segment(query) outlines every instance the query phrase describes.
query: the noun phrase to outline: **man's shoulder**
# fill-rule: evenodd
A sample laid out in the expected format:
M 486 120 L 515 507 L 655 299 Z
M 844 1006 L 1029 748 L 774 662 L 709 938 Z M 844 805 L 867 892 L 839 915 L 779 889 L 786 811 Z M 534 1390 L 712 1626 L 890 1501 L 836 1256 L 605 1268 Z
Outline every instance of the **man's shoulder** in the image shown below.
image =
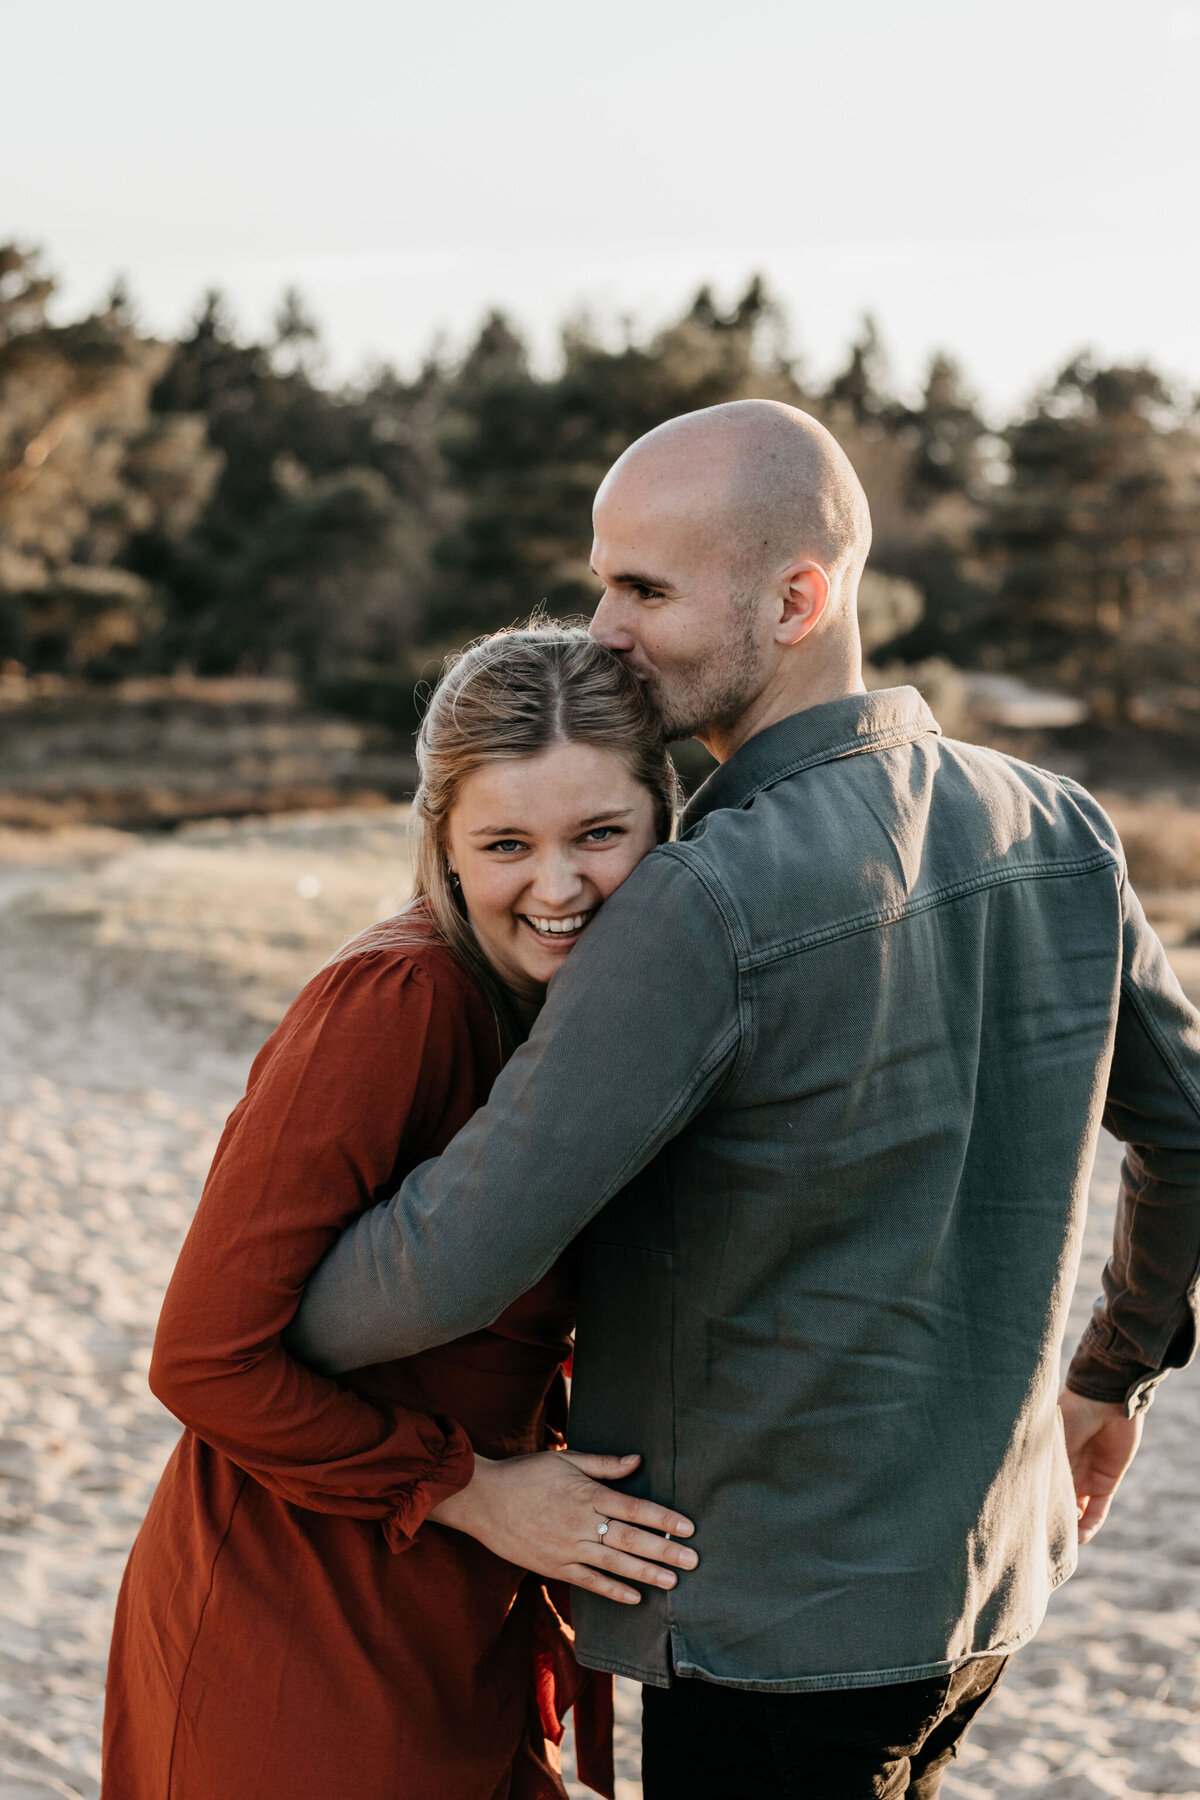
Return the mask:
M 717 807 L 702 815 L 681 841 L 668 847 L 671 857 L 714 897 L 741 947 L 756 953 L 764 944 L 822 937 L 873 918 L 883 920 L 978 884 L 1124 863 L 1118 837 L 1099 804 L 1077 782 L 984 747 L 932 736 L 919 743 L 846 756 L 766 784 L 741 806 Z
M 1124 855 L 1118 833 L 1099 801 L 1079 782 L 1061 772 L 1050 770 L 990 747 L 944 737 L 940 750 L 947 769 L 958 773 L 962 792 L 987 808 L 1007 801 L 1029 811 L 1031 841 L 1040 849 L 1057 847 L 1063 854 L 1106 855 L 1123 867 Z
M 989 823 L 1019 840 L 1021 817 L 1044 846 L 1056 837 L 1064 849 L 1085 839 L 1121 858 L 1119 837 L 1099 802 L 1075 780 L 990 747 L 941 736 L 861 754 L 841 756 L 767 784 L 742 805 L 713 808 L 671 849 L 697 872 L 718 884 L 737 886 L 779 855 L 827 866 L 832 855 L 837 861 L 863 844 L 861 829 L 865 819 L 899 835 L 909 828 L 957 819 L 964 828 L 963 848 L 971 837 L 971 822 L 986 831 Z

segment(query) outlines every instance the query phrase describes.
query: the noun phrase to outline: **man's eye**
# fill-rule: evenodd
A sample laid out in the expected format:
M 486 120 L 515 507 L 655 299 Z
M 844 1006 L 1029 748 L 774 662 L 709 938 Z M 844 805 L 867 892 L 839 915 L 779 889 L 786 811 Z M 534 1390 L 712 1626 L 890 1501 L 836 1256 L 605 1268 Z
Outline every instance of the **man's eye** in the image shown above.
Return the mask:
M 585 834 L 585 841 L 592 842 L 604 842 L 610 839 L 624 835 L 623 829 L 616 826 L 605 826 L 594 828 Z

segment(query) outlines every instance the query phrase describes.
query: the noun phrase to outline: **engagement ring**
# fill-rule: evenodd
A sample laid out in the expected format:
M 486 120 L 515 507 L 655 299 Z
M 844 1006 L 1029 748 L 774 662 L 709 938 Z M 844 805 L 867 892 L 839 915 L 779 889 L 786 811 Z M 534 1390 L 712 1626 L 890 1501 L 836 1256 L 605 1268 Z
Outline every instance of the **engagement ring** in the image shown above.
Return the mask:
M 605 1517 L 597 1526 L 597 1534 L 599 1538 L 603 1539 L 608 1532 L 611 1520 Z

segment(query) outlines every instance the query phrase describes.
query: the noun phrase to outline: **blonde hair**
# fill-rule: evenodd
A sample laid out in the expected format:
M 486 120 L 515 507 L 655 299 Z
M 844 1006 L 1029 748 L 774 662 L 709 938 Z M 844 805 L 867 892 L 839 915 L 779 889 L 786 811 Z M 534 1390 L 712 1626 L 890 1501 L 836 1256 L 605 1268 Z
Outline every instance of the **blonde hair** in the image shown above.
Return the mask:
M 617 657 L 595 642 L 582 625 L 534 621 L 489 635 L 447 661 L 418 732 L 416 750 L 420 777 L 413 804 L 414 895 L 400 913 L 342 947 L 339 959 L 360 949 L 407 947 L 440 939 L 476 980 L 510 1032 L 515 1024 L 511 996 L 479 946 L 447 861 L 447 824 L 464 780 L 484 764 L 533 757 L 560 743 L 582 743 L 616 753 L 654 799 L 658 841 L 669 838 L 680 799 L 678 780 L 657 718 L 642 688 Z

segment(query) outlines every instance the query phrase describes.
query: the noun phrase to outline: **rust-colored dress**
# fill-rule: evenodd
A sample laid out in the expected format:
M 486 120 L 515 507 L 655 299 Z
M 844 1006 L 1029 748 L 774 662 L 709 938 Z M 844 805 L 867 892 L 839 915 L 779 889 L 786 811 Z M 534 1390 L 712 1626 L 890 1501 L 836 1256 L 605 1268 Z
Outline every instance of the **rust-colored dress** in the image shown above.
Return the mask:
M 231 1116 L 164 1304 L 150 1378 L 157 1394 L 188 1426 L 167 1466 L 131 1555 L 118 1605 L 109 1669 L 103 1800 L 543 1800 L 563 1794 L 553 1748 L 563 1710 L 586 1687 L 540 1581 L 499 1559 L 467 1535 L 424 1521 L 430 1508 L 470 1479 L 474 1450 L 492 1457 L 538 1450 L 554 1439 L 547 1419 L 560 1404 L 574 1308 L 573 1270 L 566 1258 L 491 1328 L 409 1360 L 374 1367 L 334 1382 L 293 1361 L 279 1343 L 308 1275 L 341 1230 L 363 1209 L 394 1192 L 411 1166 L 439 1152 L 485 1098 L 503 1060 L 495 1016 L 473 982 L 440 944 L 398 950 L 366 937 L 309 983 L 254 1063 L 246 1095 Z M 610 1792 L 601 1756 L 590 1779 Z

